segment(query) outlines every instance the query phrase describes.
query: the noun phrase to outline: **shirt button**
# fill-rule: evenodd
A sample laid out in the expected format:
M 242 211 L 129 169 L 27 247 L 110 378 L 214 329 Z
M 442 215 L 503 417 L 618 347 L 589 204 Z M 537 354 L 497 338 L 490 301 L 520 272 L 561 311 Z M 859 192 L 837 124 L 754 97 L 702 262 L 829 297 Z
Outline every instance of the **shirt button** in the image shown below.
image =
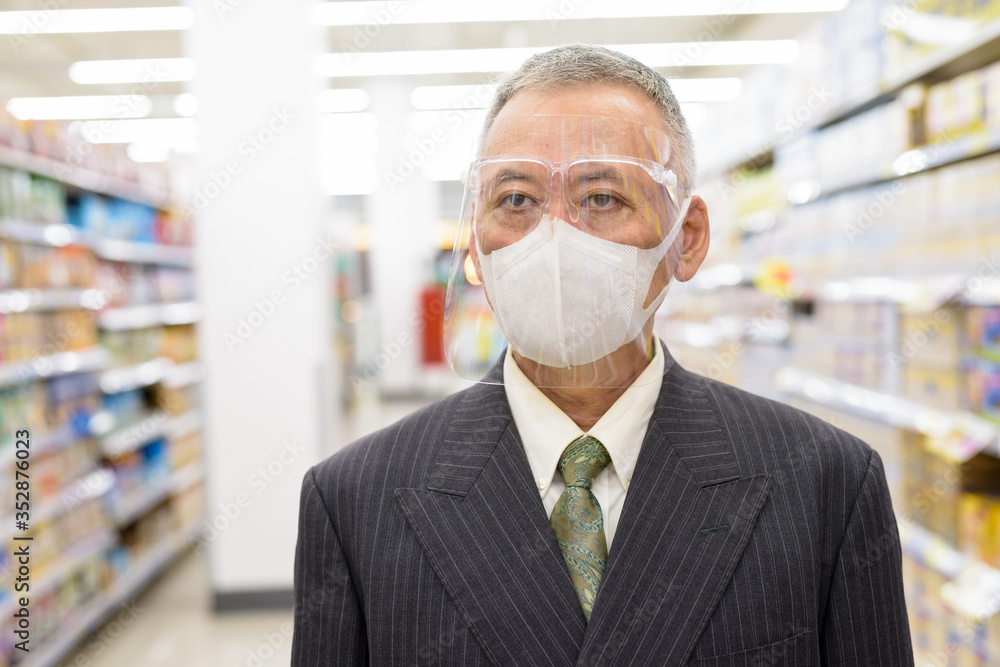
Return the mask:
M 540 489 L 544 489 L 546 485 L 546 482 L 544 478 L 538 478 L 537 483 L 538 488 Z
M 626 481 L 625 485 L 626 489 L 630 486 L 631 478 L 630 476 Z

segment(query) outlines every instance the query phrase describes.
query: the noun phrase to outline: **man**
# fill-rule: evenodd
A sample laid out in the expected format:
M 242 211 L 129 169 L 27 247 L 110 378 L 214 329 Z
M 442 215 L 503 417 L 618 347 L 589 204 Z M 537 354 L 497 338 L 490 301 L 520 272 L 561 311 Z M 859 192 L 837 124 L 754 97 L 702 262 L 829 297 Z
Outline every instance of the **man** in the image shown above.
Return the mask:
M 690 373 L 676 364 L 652 334 L 653 315 L 672 277 L 684 282 L 694 275 L 708 251 L 709 221 L 704 201 L 688 195 L 695 173 L 691 140 L 677 103 L 664 77 L 630 58 L 598 47 L 569 45 L 533 57 L 500 85 L 470 177 L 464 212 L 476 281 L 462 289 L 465 248 L 457 253 L 449 308 L 460 308 L 478 282 L 510 347 L 482 382 L 362 439 L 310 470 L 303 483 L 295 579 L 294 665 L 912 665 L 898 536 L 881 460 L 866 444 L 804 413 Z

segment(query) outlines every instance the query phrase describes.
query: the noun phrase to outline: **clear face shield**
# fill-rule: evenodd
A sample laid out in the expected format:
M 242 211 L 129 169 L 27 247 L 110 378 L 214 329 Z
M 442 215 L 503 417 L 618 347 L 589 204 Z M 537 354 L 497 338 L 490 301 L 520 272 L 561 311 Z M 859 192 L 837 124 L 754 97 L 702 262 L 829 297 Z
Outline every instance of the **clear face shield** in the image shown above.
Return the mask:
M 683 249 L 681 229 L 689 201 L 674 173 L 670 141 L 662 130 L 629 121 L 599 117 L 547 115 L 505 117 L 501 114 L 486 136 L 480 154 L 468 174 L 449 284 L 445 320 L 446 355 L 454 371 L 467 380 L 479 380 L 508 341 L 519 367 L 540 386 L 625 386 L 633 383 L 654 353 L 651 338 L 653 318 L 665 297 Z

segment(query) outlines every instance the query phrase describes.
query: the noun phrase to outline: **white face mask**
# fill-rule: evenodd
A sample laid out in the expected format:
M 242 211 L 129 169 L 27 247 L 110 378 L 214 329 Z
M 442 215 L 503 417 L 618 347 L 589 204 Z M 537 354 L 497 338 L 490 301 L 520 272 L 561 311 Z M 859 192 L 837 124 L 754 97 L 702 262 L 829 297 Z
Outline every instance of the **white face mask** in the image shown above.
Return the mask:
M 484 256 L 477 237 L 476 242 L 485 286 L 499 327 L 514 349 L 523 356 L 542 365 L 561 368 L 591 364 L 637 338 L 644 326 L 664 300 L 669 282 L 647 307 L 643 306 L 657 268 L 680 234 L 691 200 L 687 198 L 669 234 L 655 248 L 645 249 L 604 240 L 580 230 L 561 219 L 544 216 L 533 231 L 515 243 Z

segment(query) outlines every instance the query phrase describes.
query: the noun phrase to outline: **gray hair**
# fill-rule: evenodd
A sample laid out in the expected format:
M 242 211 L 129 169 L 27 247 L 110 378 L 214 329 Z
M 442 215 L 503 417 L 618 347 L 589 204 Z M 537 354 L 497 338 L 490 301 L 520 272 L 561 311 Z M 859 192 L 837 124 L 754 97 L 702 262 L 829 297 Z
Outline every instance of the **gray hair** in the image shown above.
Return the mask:
M 534 55 L 523 63 L 519 69 L 503 78 L 499 83 L 487 112 L 482 137 L 486 136 L 500 110 L 518 92 L 525 89 L 543 90 L 549 88 L 566 87 L 606 83 L 623 85 L 644 93 L 659 108 L 666 133 L 673 143 L 677 174 L 680 184 L 690 191 L 695 186 L 696 168 L 693 140 L 679 104 L 666 78 L 660 73 L 629 56 L 600 46 L 573 44 L 559 47 Z

